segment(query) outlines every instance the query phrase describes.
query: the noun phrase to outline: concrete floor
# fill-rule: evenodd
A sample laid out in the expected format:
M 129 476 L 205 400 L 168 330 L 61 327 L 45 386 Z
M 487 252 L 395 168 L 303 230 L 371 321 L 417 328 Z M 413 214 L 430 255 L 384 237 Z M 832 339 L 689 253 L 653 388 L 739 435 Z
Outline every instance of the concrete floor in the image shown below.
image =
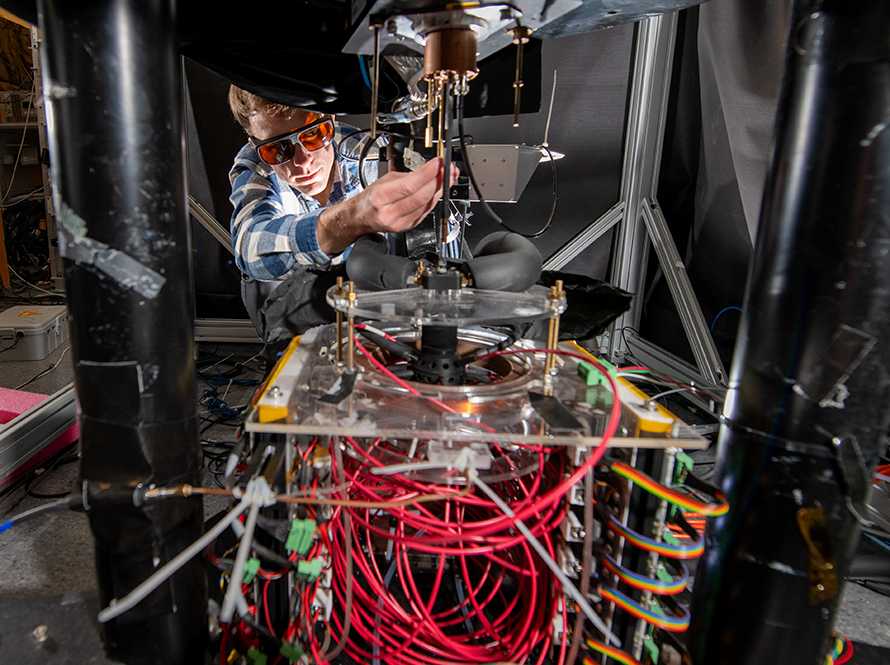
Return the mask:
M 17 661 L 9 661 L 4 657 L 0 661 L 60 665 L 103 662 L 98 629 L 94 619 L 98 606 L 92 542 L 86 515 L 59 511 L 35 519 L 0 535 L 0 654 L 20 656 Z M 890 649 L 890 598 L 850 583 L 846 588 L 837 628 L 855 641 Z M 43 360 L 23 362 L 0 362 L 0 387 L 14 388 L 48 368 L 51 363 L 59 363 L 55 369 L 27 386 L 24 390 L 51 395 L 72 380 L 71 356 L 67 342 Z M 30 491 L 48 494 L 69 491 L 77 480 L 77 463 L 60 466 L 40 475 L 30 486 Z M 201 344 L 199 354 L 216 353 L 221 359 L 232 354 L 231 361 L 247 361 L 253 372 L 244 376 L 262 379 L 262 366 L 254 357 L 260 348 L 255 345 L 223 345 Z M 30 496 L 24 487 L 0 500 L 0 518 L 23 511 L 47 501 Z M 248 401 L 253 389 L 232 385 L 224 399 L 232 407 L 240 406 Z M 230 441 L 235 429 L 217 424 L 203 434 L 203 441 Z M 863 654 L 849 661 L 854 665 L 888 662 L 886 651 L 873 660 Z M 225 501 L 205 502 L 205 515 L 209 516 L 221 510 Z M 39 640 L 32 633 L 41 626 L 46 627 L 48 637 Z M 208 386 L 199 380 L 195 399 L 199 399 Z M 208 485 L 214 484 L 214 477 L 205 471 L 204 482 Z M 207 409 L 199 406 L 199 415 L 208 416 Z
M 0 537 L 0 602 L 49 594 L 82 592 L 96 588 L 91 536 L 86 515 L 67 511 L 52 513 L 21 525 L 13 532 Z M 67 342 L 41 361 L 0 362 L 0 387 L 14 388 L 63 358 L 53 371 L 25 387 L 23 391 L 50 395 L 72 382 L 71 356 Z M 54 494 L 71 490 L 77 481 L 78 465 L 71 462 L 40 475 L 28 488 L 23 487 L 0 500 L 0 523 L 5 515 L 17 514 L 48 501 L 33 497 L 28 493 Z M 246 361 L 259 353 L 259 345 L 233 345 L 201 344 L 198 355 L 216 352 L 222 359 L 232 354 L 232 361 Z M 224 399 L 232 408 L 247 404 L 255 388 L 232 385 Z M 215 425 L 202 434 L 202 442 L 230 441 L 236 428 L 227 425 Z M 204 514 L 209 517 L 225 505 L 225 498 L 207 497 Z M 255 369 L 242 377 L 262 380 L 263 371 L 255 358 L 249 365 Z M 198 381 L 196 400 L 210 387 Z M 204 482 L 209 485 L 214 483 L 214 477 L 205 471 Z M 198 406 L 199 417 L 211 416 L 206 408 Z M 219 391 L 221 398 L 225 390 L 223 386 Z
M 92 539 L 86 514 L 64 511 L 50 513 L 20 525 L 0 535 L 0 663 L 17 662 L 38 665 L 80 665 L 84 663 L 104 663 L 95 615 L 99 609 Z M 31 361 L 0 362 L 0 387 L 15 388 L 47 369 L 52 363 L 56 368 L 24 387 L 23 391 L 49 395 L 71 383 L 73 374 L 68 341 L 43 359 Z M 53 494 L 70 491 L 77 483 L 78 463 L 69 463 L 53 468 L 44 464 L 37 467 L 46 469 L 29 485 L 0 498 L 0 523 L 7 517 L 48 502 L 28 493 Z M 262 380 L 265 368 L 257 355 L 261 347 L 253 344 L 220 344 L 204 343 L 198 346 L 199 358 L 213 353 L 232 362 L 241 361 L 251 368 L 238 378 Z M 218 388 L 218 395 L 231 407 L 237 408 L 247 404 L 256 387 L 233 385 Z M 203 444 L 232 440 L 236 428 L 226 425 L 213 425 L 202 434 Z M 205 504 L 205 518 L 225 508 L 225 497 L 209 497 Z M 196 403 L 210 386 L 198 380 L 196 392 Z M 36 639 L 32 633 L 40 627 L 47 628 L 47 639 Z M 215 484 L 215 477 L 205 469 L 203 483 L 208 486 Z M 207 408 L 198 405 L 200 418 L 212 417 Z

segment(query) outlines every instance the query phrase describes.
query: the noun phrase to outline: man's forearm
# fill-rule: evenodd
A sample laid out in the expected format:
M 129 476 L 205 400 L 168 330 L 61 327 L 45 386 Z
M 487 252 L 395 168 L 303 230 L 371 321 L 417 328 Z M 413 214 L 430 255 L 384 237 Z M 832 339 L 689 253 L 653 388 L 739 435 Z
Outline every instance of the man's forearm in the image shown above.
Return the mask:
M 317 221 L 316 230 L 318 244 L 321 250 L 330 255 L 343 251 L 360 237 L 375 232 L 398 233 L 413 229 L 432 210 L 440 196 L 444 174 L 442 159 L 433 160 L 417 171 L 408 173 L 390 172 L 353 197 L 322 212 Z M 451 182 L 457 177 L 457 170 L 452 164 Z
M 316 233 L 319 249 L 332 257 L 350 247 L 360 236 L 375 232 L 373 228 L 358 218 L 359 212 L 355 197 L 335 205 L 322 211 L 317 220 Z

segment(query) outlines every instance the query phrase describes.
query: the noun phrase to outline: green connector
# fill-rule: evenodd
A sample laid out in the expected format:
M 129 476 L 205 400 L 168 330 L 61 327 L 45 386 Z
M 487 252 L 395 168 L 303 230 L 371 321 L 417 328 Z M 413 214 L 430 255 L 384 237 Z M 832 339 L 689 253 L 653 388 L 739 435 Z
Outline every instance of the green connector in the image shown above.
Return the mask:
M 669 530 L 665 530 L 662 536 L 664 542 L 670 545 L 679 545 L 680 543 L 679 539 Z
M 244 568 L 243 583 L 250 583 L 256 575 L 260 567 L 260 560 L 257 558 L 249 558 L 245 564 Z
M 692 470 L 694 466 L 694 463 L 691 457 L 683 451 L 679 451 L 676 455 L 673 478 L 673 483 L 676 485 L 684 485 L 688 475 Z
M 257 649 L 253 647 L 248 649 L 246 655 L 247 661 L 253 665 L 267 665 L 268 659 L 266 655 Z
M 694 466 L 694 462 L 690 456 L 682 451 L 680 451 L 676 454 L 673 475 L 673 485 L 681 486 L 685 484 L 687 476 L 691 473 Z M 668 519 L 672 520 L 680 509 L 680 507 L 672 503 L 669 508 Z
M 656 576 L 660 581 L 665 582 L 669 582 L 673 581 L 673 577 L 666 569 L 663 564 L 659 563 L 658 567 L 656 571 Z
M 285 548 L 289 551 L 296 551 L 300 554 L 306 554 L 310 549 L 316 528 L 316 521 L 309 519 L 294 519 L 289 534 L 286 540 Z
M 592 364 L 585 361 L 579 361 L 578 366 L 578 370 L 579 376 L 584 379 L 587 386 L 589 387 L 609 384 L 608 379 L 595 367 Z M 619 368 L 605 360 L 598 359 L 599 364 L 603 367 L 614 380 Z
M 647 636 L 643 643 L 641 662 L 647 665 L 651 664 L 654 665 L 658 663 L 660 651 L 651 636 Z
M 313 581 L 318 578 L 322 570 L 322 560 L 320 557 L 308 561 L 304 560 L 299 561 L 296 575 L 300 578 L 310 581 Z
M 301 646 L 283 641 L 280 648 L 279 653 L 291 663 L 295 663 L 300 660 L 304 652 Z

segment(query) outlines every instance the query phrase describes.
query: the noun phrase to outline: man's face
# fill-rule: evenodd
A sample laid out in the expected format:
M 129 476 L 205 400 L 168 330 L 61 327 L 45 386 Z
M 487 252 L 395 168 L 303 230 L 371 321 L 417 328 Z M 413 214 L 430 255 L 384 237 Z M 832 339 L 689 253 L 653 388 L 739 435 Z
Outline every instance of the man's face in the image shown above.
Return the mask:
M 298 143 L 295 147 L 293 160 L 271 167 L 278 176 L 304 195 L 315 198 L 323 205 L 326 204 L 333 178 L 334 154 L 334 145 L 330 144 L 319 150 L 307 153 Z M 267 116 L 258 112 L 250 116 L 250 134 L 256 139 L 260 141 L 287 133 L 309 123 L 309 112 L 297 110 L 291 116 Z

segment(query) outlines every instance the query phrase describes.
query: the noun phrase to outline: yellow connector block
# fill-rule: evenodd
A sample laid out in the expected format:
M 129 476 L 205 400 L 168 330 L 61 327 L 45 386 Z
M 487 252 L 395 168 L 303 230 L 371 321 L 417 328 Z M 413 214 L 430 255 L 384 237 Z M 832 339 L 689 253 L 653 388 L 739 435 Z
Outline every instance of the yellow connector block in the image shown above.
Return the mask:
M 268 404 L 264 403 L 268 392 L 271 386 L 274 386 L 282 369 L 296 350 L 302 337 L 298 336 L 293 339 L 273 370 L 263 387 L 258 402 L 257 416 L 260 423 L 269 423 L 284 419 L 288 415 L 286 406 Z

